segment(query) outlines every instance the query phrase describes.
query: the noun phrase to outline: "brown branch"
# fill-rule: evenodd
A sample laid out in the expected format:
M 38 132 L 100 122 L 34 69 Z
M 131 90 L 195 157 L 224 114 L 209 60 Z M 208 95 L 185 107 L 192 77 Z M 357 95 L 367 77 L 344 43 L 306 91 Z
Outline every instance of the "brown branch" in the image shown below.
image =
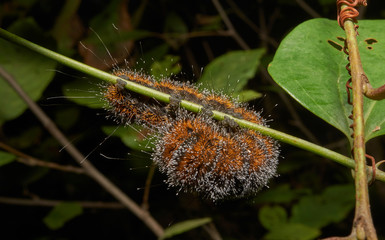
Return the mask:
M 3 204 L 15 205 L 28 206 L 36 206 L 49 207 L 53 207 L 61 203 L 65 202 L 67 201 L 59 200 L 55 200 L 36 198 L 31 199 L 21 198 L 17 198 L 0 196 L 0 203 Z M 70 202 L 75 202 L 79 204 L 84 208 L 88 208 L 115 209 L 123 209 L 126 207 L 125 206 L 118 202 L 100 202 L 80 201 L 72 201 Z
M 241 47 L 242 49 L 246 50 L 250 49 L 250 48 L 245 41 L 241 38 L 237 32 L 234 27 L 223 8 L 219 2 L 218 0 L 212 0 L 213 5 L 214 5 L 221 17 L 226 26 L 234 39 Z
M 98 183 L 108 192 L 112 195 L 124 205 L 150 228 L 157 237 L 163 236 L 164 230 L 161 226 L 150 214 L 150 213 L 144 210 L 101 173 L 89 162 L 83 160 L 86 160 L 84 156 L 80 153 L 78 149 L 74 147 L 62 132 L 58 128 L 55 124 L 42 110 L 24 91 L 21 87 L 10 74 L 0 67 L 0 74 L 28 105 L 30 109 L 54 138 L 64 146 L 66 146 L 65 150 L 84 168 L 88 175 Z
M 62 171 L 70 172 L 78 174 L 84 174 L 86 173 L 84 169 L 82 168 L 69 165 L 62 165 L 52 162 L 43 161 L 23 153 L 2 142 L 0 142 L 0 147 L 8 152 L 18 156 L 16 159 L 19 162 L 29 166 L 37 166 L 49 168 Z
M 142 208 L 146 210 L 149 210 L 149 196 L 150 192 L 151 184 L 155 170 L 156 167 L 155 164 L 152 164 L 150 167 L 147 178 L 145 184 L 144 192 L 143 197 L 142 204 Z
M 306 12 L 311 16 L 314 18 L 320 18 L 323 17 L 312 8 L 304 1 L 302 0 L 296 0 L 297 4 Z
M 257 33 L 262 41 L 268 43 L 276 49 L 279 45 L 277 41 L 269 36 L 268 33 L 267 28 L 266 26 L 264 30 L 262 27 L 260 28 L 251 20 L 243 13 L 236 3 L 232 0 L 227 0 L 228 3 L 236 15 L 243 21 L 256 33 Z M 270 23 L 273 21 L 269 21 Z

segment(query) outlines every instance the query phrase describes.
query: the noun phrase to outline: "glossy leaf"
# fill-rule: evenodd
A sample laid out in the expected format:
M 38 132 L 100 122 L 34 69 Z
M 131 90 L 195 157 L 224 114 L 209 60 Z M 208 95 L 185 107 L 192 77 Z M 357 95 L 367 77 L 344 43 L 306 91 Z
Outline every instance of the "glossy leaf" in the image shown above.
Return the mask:
M 345 67 L 347 63 L 346 56 L 342 50 L 344 43 L 345 32 L 338 26 L 335 20 L 315 19 L 303 23 L 296 27 L 282 42 L 273 60 L 269 66 L 269 72 L 275 81 L 296 100 L 306 108 L 344 133 L 349 139 L 352 132 L 349 126 L 352 122 L 349 118 L 352 108 L 347 102 L 347 96 L 345 84 L 349 77 Z M 385 68 L 383 68 L 385 47 L 385 34 L 382 30 L 385 26 L 385 21 L 381 20 L 372 21 L 364 20 L 358 22 L 360 26 L 358 39 L 360 53 L 363 63 L 363 67 L 373 86 L 378 87 L 385 83 Z M 385 101 L 376 101 L 365 99 L 364 109 L 366 124 L 366 140 L 385 134 Z M 372 39 L 376 41 L 367 41 Z

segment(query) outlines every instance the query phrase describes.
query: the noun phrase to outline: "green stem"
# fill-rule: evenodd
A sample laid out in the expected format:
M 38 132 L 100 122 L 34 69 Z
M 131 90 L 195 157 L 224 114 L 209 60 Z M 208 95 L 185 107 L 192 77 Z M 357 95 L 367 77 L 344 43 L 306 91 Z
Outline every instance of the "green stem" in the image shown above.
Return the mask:
M 368 189 L 367 172 L 365 142 L 365 128 L 363 106 L 363 84 L 365 73 L 364 73 L 360 57 L 354 24 L 352 20 L 346 20 L 344 26 L 347 38 L 347 43 L 349 55 L 351 70 L 353 94 L 353 128 L 354 132 L 353 141 L 353 148 L 354 158 L 356 163 L 355 170 L 356 205 L 353 232 L 357 237 L 357 239 L 377 239 L 376 231 L 374 227 L 371 215 Z
M 297 147 L 314 153 L 320 156 L 332 160 L 350 168 L 355 168 L 355 161 L 343 155 L 302 139 L 292 136 L 282 132 L 240 119 L 235 118 L 222 112 L 214 111 L 213 117 L 218 120 L 223 120 L 225 116 L 227 116 L 237 122 L 240 126 L 255 130 L 261 133 L 272 137 L 280 141 Z M 102 80 L 115 84 L 117 81 L 117 77 L 74 60 L 59 54 L 35 44 L 17 36 L 5 30 L 0 28 L 0 37 L 34 51 L 58 62 L 62 64 Z M 170 103 L 170 95 L 151 89 L 129 81 L 121 79 L 127 83 L 125 86 L 128 90 L 153 98 L 166 103 Z M 182 100 L 180 106 L 192 112 L 198 112 L 202 109 L 201 105 Z M 377 170 L 376 179 L 385 182 L 385 172 Z M 367 167 L 368 171 L 371 171 L 371 168 Z

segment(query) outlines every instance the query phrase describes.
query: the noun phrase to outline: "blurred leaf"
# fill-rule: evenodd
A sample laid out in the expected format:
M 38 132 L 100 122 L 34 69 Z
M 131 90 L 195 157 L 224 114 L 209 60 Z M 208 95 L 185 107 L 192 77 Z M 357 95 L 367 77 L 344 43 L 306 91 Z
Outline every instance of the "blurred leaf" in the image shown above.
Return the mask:
M 57 52 L 67 56 L 71 56 L 75 52 L 72 45 L 75 45 L 81 32 L 79 29 L 81 24 L 80 20 L 76 15 L 80 5 L 81 0 L 69 0 L 65 1 L 60 13 L 57 17 L 54 25 L 51 31 L 53 37 L 56 39 L 58 47 L 57 48 Z M 75 27 L 77 24 L 78 28 Z
M 298 199 L 299 197 L 309 191 L 305 190 L 293 190 L 291 189 L 289 184 L 281 184 L 283 185 L 276 186 L 273 188 L 266 190 L 265 190 L 257 195 L 253 200 L 253 202 L 258 203 L 289 203 L 294 200 Z
M 94 83 L 90 83 L 87 81 L 81 80 L 77 80 L 66 83 L 62 85 L 62 90 L 65 96 L 70 100 L 78 104 L 92 108 L 96 109 L 104 107 L 106 103 L 102 99 L 100 94 L 101 90 L 99 86 Z
M 0 64 L 20 85 L 25 92 L 35 101 L 39 99 L 45 89 L 53 78 L 55 72 L 56 62 L 51 60 L 48 58 L 11 43 L 0 38 L 0 47 L 1 51 L 0 58 Z M 8 120 L 16 118 L 20 115 L 27 109 L 27 105 L 20 98 L 10 86 L 0 76 L 0 106 L 0 124 Z M 8 30 L 13 33 L 22 37 L 24 37 L 38 44 L 48 45 L 47 43 L 53 44 L 52 39 L 46 37 L 33 20 L 28 18 L 19 21 L 13 24 Z
M 14 136 L 8 139 L 8 143 L 12 146 L 18 149 L 22 149 L 30 147 L 34 145 L 38 142 L 40 142 L 43 132 L 42 128 L 38 126 L 26 126 L 20 134 L 16 136 Z
M 256 99 L 261 97 L 262 95 L 262 94 L 253 90 L 246 90 L 239 92 L 238 96 L 233 95 L 235 96 L 233 97 L 238 97 L 240 102 L 248 102 Z
M 222 19 L 220 15 L 216 15 L 212 16 L 199 14 L 199 15 L 196 16 L 198 24 L 199 23 L 200 26 L 199 29 L 201 31 L 212 31 L 219 30 L 223 28 Z
M 151 72 L 151 68 L 154 62 L 156 61 L 164 58 L 169 50 L 169 45 L 165 44 L 161 44 L 155 47 L 154 47 L 143 53 L 143 57 L 142 55 L 141 60 L 136 63 L 136 69 L 142 69 L 146 72 Z
M 77 203 L 73 202 L 63 202 L 54 207 L 43 220 L 47 227 L 48 227 L 53 230 L 56 230 L 64 226 L 65 223 L 78 216 L 82 214 L 83 213 L 83 209 L 81 205 Z
M 63 109 L 57 112 L 56 116 L 55 117 L 55 123 L 61 128 L 59 129 L 67 130 L 74 126 L 76 123 L 80 114 L 80 112 L 79 108 L 66 108 L 68 109 Z
M 13 162 L 16 158 L 16 156 L 10 153 L 2 151 L 0 151 L 0 167 L 10 163 Z
M 119 137 L 124 144 L 132 149 L 137 150 L 150 151 L 154 146 L 153 139 L 145 133 L 146 129 L 142 129 L 142 128 L 136 125 L 131 125 L 127 127 L 118 126 L 120 127 L 114 126 L 106 126 L 102 127 L 102 130 L 108 135 Z
M 181 69 L 181 67 L 179 63 L 180 57 L 171 55 L 166 55 L 163 60 L 154 62 L 151 67 L 151 75 L 153 76 L 157 79 L 159 79 L 172 76 L 173 75 L 180 73 Z
M 277 228 L 272 229 L 269 233 L 267 233 L 264 237 L 265 240 L 310 240 L 315 239 L 321 234 L 320 230 L 315 228 L 309 227 L 305 225 L 297 223 L 287 223 L 283 225 L 281 225 Z
M 266 229 L 271 230 L 275 228 L 279 228 L 281 226 L 286 224 L 287 220 L 287 214 L 286 210 L 282 207 L 280 206 L 265 206 L 259 210 L 259 220 L 260 222 Z
M 302 223 L 308 226 L 312 227 L 321 228 L 326 226 L 331 223 L 336 222 L 342 221 L 353 208 L 355 200 L 354 187 L 352 183 L 347 185 L 336 185 L 329 187 L 324 191 L 322 195 L 312 195 L 301 198 L 298 204 L 294 205 L 292 211 L 292 216 L 289 222 L 296 223 Z
M 165 27 L 164 32 L 171 33 L 187 33 L 188 31 L 188 29 L 182 18 L 175 13 L 169 13 L 166 18 L 165 23 Z
M 183 233 L 206 224 L 212 221 L 212 219 L 210 218 L 199 218 L 201 219 L 196 219 L 188 220 L 174 224 L 169 227 L 165 229 L 164 234 L 160 239 L 164 239 L 172 237 Z
M 225 54 L 217 58 L 207 65 L 203 72 L 202 76 L 199 80 L 198 83 L 202 84 L 200 88 L 205 88 L 223 92 L 223 93 L 231 95 L 238 95 L 252 77 L 254 77 L 260 63 L 261 58 L 266 51 L 263 49 L 253 49 L 255 50 L 237 51 L 233 51 Z
M 282 42 L 269 68 L 269 72 L 275 81 L 296 100 L 309 110 L 344 133 L 351 142 L 351 120 L 347 117 L 351 114 L 352 107 L 348 104 L 345 84 L 349 77 L 345 67 L 347 63 L 346 56 L 342 50 L 344 33 L 334 20 L 320 19 L 314 19 L 305 22 L 296 27 Z M 361 20 L 360 25 L 358 43 L 364 69 L 373 86 L 377 87 L 382 85 L 385 72 L 384 64 L 385 56 L 381 53 L 385 52 L 385 45 L 377 42 L 385 42 L 385 34 L 382 30 L 385 26 L 385 20 Z M 364 98 L 365 125 L 366 123 L 365 133 L 366 141 L 374 137 L 385 134 L 385 101 L 375 101 Z M 373 38 L 376 42 L 365 41 Z

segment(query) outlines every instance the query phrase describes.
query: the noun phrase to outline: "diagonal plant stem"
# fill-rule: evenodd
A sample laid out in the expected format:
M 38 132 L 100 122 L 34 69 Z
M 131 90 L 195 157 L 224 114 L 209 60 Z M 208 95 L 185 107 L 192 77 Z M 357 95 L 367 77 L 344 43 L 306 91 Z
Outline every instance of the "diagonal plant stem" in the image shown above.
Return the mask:
M 334 161 L 350 168 L 354 168 L 355 164 L 354 160 L 343 155 L 318 145 L 285 133 L 244 120 L 239 119 L 224 113 L 217 111 L 213 111 L 213 118 L 217 120 L 223 120 L 225 116 L 237 122 L 240 126 L 260 132 L 262 134 L 270 136 L 280 141 L 294 146 L 316 154 L 320 156 Z M 114 84 L 117 82 L 117 77 L 74 60 L 40 46 L 0 28 L 0 36 L 12 42 L 25 47 L 60 63 L 101 80 Z M 170 95 L 154 90 L 124 79 L 119 79 L 126 83 L 125 88 L 136 93 L 153 98 L 161 102 L 168 103 L 170 102 Z M 202 106 L 188 101 L 182 100 L 179 105 L 189 111 L 197 113 L 204 107 Z M 381 171 L 377 169 L 376 174 L 376 179 L 385 182 L 385 172 Z M 372 169 L 366 166 L 367 170 L 371 173 Z
M 364 133 L 365 129 L 363 107 L 363 84 L 365 80 L 363 76 L 365 76 L 360 57 L 356 36 L 357 34 L 353 20 L 349 18 L 344 23 L 344 27 L 347 39 L 347 44 L 349 55 L 351 71 L 353 94 L 353 153 L 356 164 L 355 169 L 356 206 L 353 226 L 351 236 L 354 236 L 358 239 L 377 239 L 376 232 L 371 215 L 368 190 L 368 186 L 366 162 L 365 139 Z M 348 6 L 342 5 L 341 10 Z

